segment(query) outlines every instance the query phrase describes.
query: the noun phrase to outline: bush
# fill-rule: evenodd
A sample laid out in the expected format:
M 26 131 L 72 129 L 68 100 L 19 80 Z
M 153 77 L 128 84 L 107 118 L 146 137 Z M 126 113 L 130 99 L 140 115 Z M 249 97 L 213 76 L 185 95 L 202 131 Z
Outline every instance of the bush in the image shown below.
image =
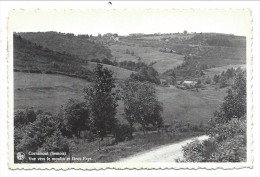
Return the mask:
M 207 84 L 211 84 L 211 80 L 210 77 L 207 77 L 205 83 Z
M 64 152 L 69 153 L 69 146 L 67 138 L 63 137 L 61 132 L 59 131 L 61 130 L 57 130 L 49 137 L 47 137 L 41 148 L 42 152 Z
M 185 160 L 185 162 L 207 162 L 212 150 L 214 149 L 215 143 L 209 140 L 203 141 L 205 142 L 201 142 L 197 140 L 196 140 L 183 147 L 183 156 Z
M 246 147 L 247 143 L 246 136 L 246 130 L 247 125 L 246 122 L 246 81 L 244 73 L 238 73 L 231 88 L 228 91 L 228 95 L 224 99 L 224 101 L 219 110 L 214 113 L 214 118 L 210 122 L 209 136 L 211 137 L 208 141 L 200 142 L 193 142 L 189 144 L 183 148 L 184 156 L 184 161 L 189 162 L 239 162 L 246 161 Z
M 15 111 L 14 116 L 14 126 L 16 127 L 26 125 L 26 124 L 34 122 L 36 119 L 36 111 L 32 108 L 28 109 L 20 110 Z
M 22 161 L 16 159 L 16 153 L 18 152 L 22 152 L 26 154 L 30 151 L 33 152 L 40 152 L 47 151 L 47 152 L 51 151 L 58 152 L 62 151 L 65 152 L 69 152 L 69 143 L 68 143 L 66 138 L 63 137 L 59 129 L 61 123 L 60 120 L 55 117 L 53 117 L 50 113 L 46 113 L 39 111 L 36 114 L 36 119 L 35 121 L 31 123 L 26 125 L 22 125 L 14 128 L 14 148 L 15 154 L 14 158 L 15 162 L 20 162 Z M 27 155 L 26 158 L 21 162 L 28 162 L 32 163 L 33 162 L 29 160 Z M 36 163 L 41 162 L 43 161 L 34 161 Z M 39 156 L 33 156 L 36 157 L 41 157 Z
M 134 129 L 129 126 L 130 125 L 124 124 L 120 124 L 118 125 L 117 125 L 113 132 L 113 133 L 115 137 L 115 141 L 117 142 L 121 142 L 123 141 L 132 139 L 133 137 L 132 132 L 133 134 Z

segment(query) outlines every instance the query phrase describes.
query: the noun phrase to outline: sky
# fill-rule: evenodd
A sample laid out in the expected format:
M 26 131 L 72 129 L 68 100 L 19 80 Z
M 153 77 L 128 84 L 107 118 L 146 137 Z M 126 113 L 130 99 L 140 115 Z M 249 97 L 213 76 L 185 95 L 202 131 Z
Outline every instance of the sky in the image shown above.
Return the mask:
M 251 31 L 251 21 L 250 12 L 247 10 L 188 10 L 166 9 L 162 10 L 156 9 L 127 9 L 107 10 L 97 9 L 95 10 L 16 10 L 11 12 L 9 18 L 9 27 L 15 32 L 26 32 L 49 31 L 53 31 L 78 34 L 91 34 L 93 35 L 109 33 L 117 33 L 120 35 L 126 35 L 132 33 L 144 33 L 148 34 L 157 33 L 171 33 L 182 32 L 186 30 L 189 32 L 216 32 L 223 33 L 246 36 Z

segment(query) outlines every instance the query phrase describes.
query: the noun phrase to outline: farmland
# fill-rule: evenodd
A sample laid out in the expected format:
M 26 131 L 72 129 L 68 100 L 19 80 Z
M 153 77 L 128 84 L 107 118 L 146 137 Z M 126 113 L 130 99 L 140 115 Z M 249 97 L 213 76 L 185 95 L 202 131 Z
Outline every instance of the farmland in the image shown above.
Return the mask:
M 136 44 L 136 45 L 115 44 L 110 46 L 109 47 L 112 53 L 112 54 L 118 62 L 127 60 L 128 61 L 132 61 L 137 62 L 139 57 L 140 57 L 141 61 L 147 63 L 145 64 L 149 64 L 152 62 L 157 62 L 152 66 L 160 73 L 161 73 L 169 69 L 172 69 L 177 66 L 181 64 L 183 61 L 184 56 L 172 53 L 167 53 L 159 52 L 160 48 L 156 47 L 144 47 L 140 45 Z M 133 51 L 135 55 L 127 54 L 126 54 L 126 50 Z
M 89 86 L 91 83 L 81 79 L 58 75 L 14 72 L 14 97 L 15 109 L 20 109 L 28 107 L 32 107 L 55 113 L 59 108 L 62 105 L 72 98 L 83 100 L 83 88 Z M 192 92 L 175 88 L 157 86 L 156 89 L 158 94 L 158 98 L 163 104 L 163 116 L 166 123 L 172 123 L 175 121 L 188 121 L 192 123 L 198 124 L 201 122 L 206 123 L 212 116 L 213 111 L 216 110 L 225 94 L 225 89 L 215 90 L 209 87 L 208 89 L 200 92 Z M 119 104 L 117 117 L 123 122 L 123 103 L 119 100 Z
M 84 87 L 90 85 L 90 83 L 82 79 L 72 78 L 67 76 L 47 74 L 26 73 L 18 72 L 14 72 L 14 105 L 15 109 L 21 109 L 29 107 L 33 107 L 36 109 L 42 109 L 42 110 L 54 113 L 60 106 L 66 102 L 71 98 L 79 99 L 83 99 L 82 91 Z

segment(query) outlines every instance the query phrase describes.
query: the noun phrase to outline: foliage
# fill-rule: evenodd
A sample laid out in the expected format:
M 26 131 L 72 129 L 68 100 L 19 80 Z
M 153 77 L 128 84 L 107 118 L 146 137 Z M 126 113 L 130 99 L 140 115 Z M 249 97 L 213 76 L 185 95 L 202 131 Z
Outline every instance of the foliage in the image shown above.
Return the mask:
M 118 142 L 120 142 L 134 138 L 133 137 L 133 135 L 132 134 L 134 130 L 133 127 L 128 126 L 130 125 L 124 124 L 119 124 L 113 129 L 113 133 L 115 137 L 115 141 Z
M 125 117 L 131 127 L 133 127 L 134 122 L 135 123 L 139 123 L 142 127 L 145 132 L 147 130 L 146 129 L 149 125 L 153 125 L 154 127 L 159 128 L 163 125 L 163 119 L 161 115 L 162 109 L 163 111 L 162 103 L 159 102 L 156 93 L 154 86 L 153 86 L 147 82 L 141 82 L 130 79 L 125 81 L 125 82 L 122 86 L 123 90 L 123 94 L 122 95 L 124 103 L 124 107 Z
M 68 142 L 69 142 L 67 138 L 63 136 L 60 130 L 55 130 L 50 137 L 47 137 L 41 148 L 41 151 L 44 152 L 64 152 L 68 153 L 70 149 Z
M 62 106 L 59 112 L 58 117 L 61 119 L 62 123 L 61 130 L 63 134 L 69 137 L 72 137 L 73 135 L 77 135 L 75 136 L 80 137 L 80 132 L 84 130 L 89 130 L 90 128 L 90 124 L 89 111 L 87 106 L 85 102 L 81 102 L 77 100 L 73 99 L 71 99 L 63 106 Z
M 205 83 L 207 84 L 211 84 L 211 82 L 212 82 L 210 77 L 207 77 Z
M 14 113 L 14 126 L 16 127 L 26 125 L 29 123 L 35 122 L 37 113 L 33 108 L 29 108 L 29 109 L 20 110 L 16 110 Z
M 47 137 L 51 136 L 57 128 L 58 122 L 57 124 L 57 119 L 54 118 L 51 114 L 47 113 L 42 113 L 38 115 L 37 114 L 37 118 L 32 124 L 28 124 L 25 128 L 24 126 L 24 135 L 19 144 L 17 145 L 16 150 L 19 151 L 25 150 L 28 151 L 35 151 L 40 147 L 42 146 Z
M 245 73 L 243 72 L 239 73 L 238 73 L 234 80 L 234 83 L 231 88 L 229 88 L 227 92 L 227 96 L 224 99 L 224 101 L 219 110 L 214 113 L 214 117 L 215 117 L 214 121 L 217 123 L 223 123 L 227 122 L 233 118 L 239 118 L 246 114 L 246 80 Z
M 215 83 L 219 83 L 220 77 L 219 75 L 214 75 L 213 80 Z
M 147 81 L 152 83 L 159 84 L 160 84 L 159 75 L 157 71 L 151 66 L 144 66 L 140 68 L 137 73 L 132 73 L 130 76 L 131 79 L 143 82 Z
M 18 152 L 22 152 L 26 154 L 30 151 L 33 152 L 51 152 L 49 151 L 58 152 L 69 152 L 71 143 L 69 143 L 68 139 L 62 136 L 62 134 L 59 128 L 61 124 L 60 119 L 57 118 L 49 113 L 40 111 L 35 111 L 36 117 L 35 121 L 24 124 L 14 128 L 14 148 L 15 154 Z M 27 155 L 23 162 L 29 162 Z M 22 162 L 17 160 L 15 155 L 14 159 L 16 163 L 17 162 Z M 40 157 L 40 155 L 37 155 L 33 157 Z M 41 162 L 36 160 L 35 162 Z
M 89 105 L 91 116 L 91 122 L 93 130 L 101 139 L 102 140 L 107 133 L 112 131 L 113 128 L 117 121 L 115 117 L 117 110 L 116 111 L 117 103 L 116 95 L 113 90 L 115 87 L 115 80 L 112 75 L 113 75 L 112 71 L 111 71 L 99 64 L 98 64 L 94 71 L 95 76 L 94 81 L 94 85 L 90 87 L 88 87 L 84 89 L 85 95 L 85 99 L 88 105 Z
M 183 161 L 188 162 L 239 162 L 246 161 L 246 125 L 246 78 L 244 72 L 239 72 L 235 78 L 234 83 L 228 91 L 228 95 L 224 99 L 224 101 L 219 110 L 214 113 L 214 118 L 210 122 L 210 127 L 209 132 L 210 139 L 203 142 L 193 142 L 184 147 L 183 146 L 184 157 Z
M 203 142 L 196 141 L 192 142 L 186 146 L 183 147 L 184 157 L 184 162 L 239 162 L 246 161 L 246 121 L 242 119 L 242 120 L 233 119 L 225 124 L 221 124 L 216 127 L 212 132 L 210 139 Z

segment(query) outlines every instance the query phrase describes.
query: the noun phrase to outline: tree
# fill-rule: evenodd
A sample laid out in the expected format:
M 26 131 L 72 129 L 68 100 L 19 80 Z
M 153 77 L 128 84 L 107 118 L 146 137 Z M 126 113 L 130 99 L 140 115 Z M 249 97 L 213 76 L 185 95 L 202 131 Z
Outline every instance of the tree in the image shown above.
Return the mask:
M 158 76 L 160 75 L 158 73 L 152 66 L 142 65 L 141 66 L 138 70 L 138 72 L 134 74 L 134 73 L 130 75 L 130 78 L 143 82 L 147 81 L 152 83 L 159 84 L 160 84 L 160 81 Z
M 71 99 L 63 106 L 62 106 L 58 115 L 62 120 L 63 124 L 62 125 L 61 130 L 63 134 L 70 137 L 74 135 L 75 135 L 78 137 L 80 137 L 80 132 L 84 130 L 88 130 L 90 129 L 89 110 L 85 102 L 81 102 L 77 100 L 73 99 Z
M 171 81 L 171 82 L 174 86 L 176 82 L 176 74 L 174 70 L 171 70 L 169 74 Z
M 113 78 L 113 74 L 111 70 L 105 68 L 104 69 L 102 65 L 98 64 L 94 70 L 94 82 L 93 86 L 88 87 L 84 89 L 85 95 L 85 99 L 90 109 L 91 117 L 91 121 L 93 129 L 93 130 L 101 139 L 102 140 L 107 134 L 107 133 L 112 131 L 112 130 L 115 126 L 117 122 L 117 119 L 115 118 L 117 111 L 117 97 L 113 90 L 115 87 L 115 79 Z
M 215 83 L 218 83 L 220 79 L 220 76 L 218 75 L 214 75 L 213 80 Z
M 159 102 L 156 93 L 154 86 L 153 86 L 147 82 L 141 82 L 130 79 L 125 81 L 125 82 L 122 86 L 123 92 L 122 96 L 124 103 L 124 108 L 125 118 L 128 122 L 131 128 L 132 126 L 133 128 L 134 123 L 138 123 L 142 126 L 144 133 L 149 125 L 153 125 L 154 127 L 159 128 L 163 125 L 163 119 L 161 115 L 162 109 L 163 111 L 162 103 Z
M 246 108 L 246 78 L 244 72 L 239 72 L 235 78 L 234 83 L 228 91 L 227 95 L 224 99 L 224 101 L 219 110 L 214 113 L 215 116 L 210 122 L 211 127 L 208 131 L 209 139 L 203 142 L 193 142 L 183 147 L 184 157 L 183 161 L 188 162 L 245 162 L 247 158 L 247 147 L 246 149 L 247 142 L 246 131 L 247 133 Z
M 243 116 L 246 112 L 246 80 L 245 73 L 243 72 L 239 72 L 241 73 L 238 73 L 234 80 L 234 84 L 229 88 L 227 92 L 227 96 L 224 99 L 224 101 L 222 105 L 221 106 L 220 110 L 215 112 L 214 114 L 215 118 L 215 121 L 218 123 L 223 123 L 227 122 L 233 118 L 239 118 Z

